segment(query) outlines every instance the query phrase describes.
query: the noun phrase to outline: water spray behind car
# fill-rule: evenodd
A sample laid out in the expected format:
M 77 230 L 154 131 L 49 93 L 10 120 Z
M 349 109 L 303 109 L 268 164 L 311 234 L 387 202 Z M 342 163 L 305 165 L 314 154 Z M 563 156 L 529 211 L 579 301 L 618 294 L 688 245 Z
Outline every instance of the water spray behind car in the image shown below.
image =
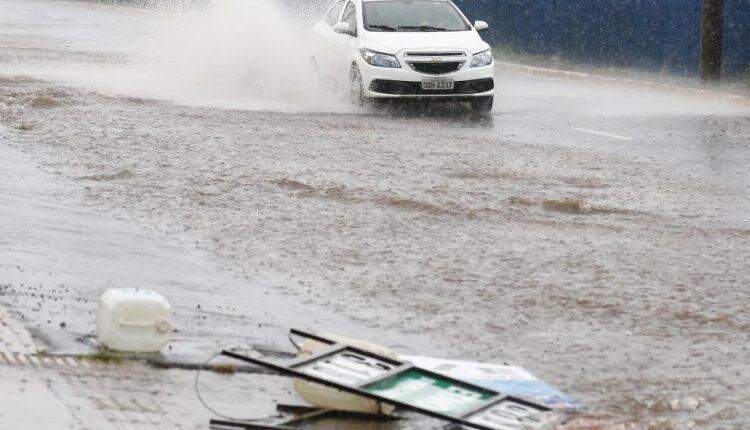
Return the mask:
M 296 20 L 276 2 L 264 0 L 247 1 L 227 0 L 211 2 L 204 7 L 172 14 L 158 23 L 158 28 L 154 33 L 145 35 L 139 46 L 135 48 L 137 55 L 132 65 L 135 72 L 145 78 L 137 83 L 144 95 L 173 100 L 183 103 L 235 108 L 284 110 L 347 110 L 345 103 L 337 101 L 320 83 L 311 66 L 308 53 L 317 48 L 300 21 L 299 13 L 314 14 L 314 9 L 299 11 Z
M 104 53 L 95 61 L 81 61 L 31 62 L 15 65 L 7 72 L 49 80 L 76 87 L 91 88 L 108 95 L 163 100 L 184 105 L 253 110 L 351 112 L 352 107 L 321 84 L 310 62 L 310 52 L 317 50 L 316 41 L 310 37 L 309 22 L 314 21 L 318 13 L 312 5 L 299 9 L 275 0 L 142 0 L 116 6 L 135 19 L 116 19 L 110 22 L 78 28 L 74 44 L 65 48 Z

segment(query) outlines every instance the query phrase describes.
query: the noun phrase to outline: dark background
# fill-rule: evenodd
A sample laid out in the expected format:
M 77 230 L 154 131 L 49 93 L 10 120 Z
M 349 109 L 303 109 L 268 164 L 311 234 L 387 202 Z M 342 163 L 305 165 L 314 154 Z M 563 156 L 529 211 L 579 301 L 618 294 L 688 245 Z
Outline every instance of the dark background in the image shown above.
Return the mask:
M 701 0 L 453 0 L 472 21 L 479 19 L 487 21 L 491 28 L 482 34 L 489 43 L 518 53 L 539 56 L 556 56 L 567 62 L 584 65 L 624 67 L 682 75 L 697 75 L 700 38 Z M 746 77 L 750 74 L 750 0 L 725 0 L 724 65 L 724 76 Z M 278 0 L 305 23 L 309 24 L 320 18 L 334 0 Z M 97 0 L 107 3 L 126 3 L 146 6 L 160 3 L 164 0 Z M 169 4 L 182 2 L 194 4 L 209 0 L 172 0 Z
M 654 71 L 665 70 L 672 73 L 692 75 L 697 74 L 700 34 L 701 0 L 455 0 L 456 4 L 473 20 L 482 19 L 490 23 L 490 29 L 484 36 L 492 44 L 508 47 L 520 53 L 536 55 L 556 55 L 575 63 L 638 68 Z M 728 75 L 744 75 L 750 67 L 750 0 L 725 0 L 725 28 L 724 41 L 725 57 L 724 72 Z

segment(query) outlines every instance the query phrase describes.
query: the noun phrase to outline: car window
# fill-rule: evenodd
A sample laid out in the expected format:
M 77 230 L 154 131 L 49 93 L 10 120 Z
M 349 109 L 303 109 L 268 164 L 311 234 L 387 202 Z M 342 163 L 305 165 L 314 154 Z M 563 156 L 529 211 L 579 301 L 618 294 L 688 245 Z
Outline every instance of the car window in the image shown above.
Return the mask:
M 363 12 L 364 28 L 369 31 L 402 31 L 407 32 L 430 31 L 467 31 L 471 28 L 453 3 L 443 0 L 389 0 L 387 1 L 368 1 L 363 3 Z
M 354 2 L 349 2 L 346 7 L 341 21 L 349 23 L 349 26 L 355 36 L 357 32 L 357 22 L 356 7 Z
M 345 0 L 340 0 L 335 3 L 331 8 L 326 16 L 325 15 L 324 21 L 328 26 L 332 27 L 337 21 L 339 17 L 345 3 Z

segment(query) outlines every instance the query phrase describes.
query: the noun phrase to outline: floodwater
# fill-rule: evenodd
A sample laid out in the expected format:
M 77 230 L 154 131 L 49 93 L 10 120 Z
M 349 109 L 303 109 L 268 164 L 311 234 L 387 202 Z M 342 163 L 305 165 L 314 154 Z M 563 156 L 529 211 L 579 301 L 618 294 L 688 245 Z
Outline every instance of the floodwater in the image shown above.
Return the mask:
M 518 75 L 498 70 L 498 100 L 491 118 L 475 118 L 460 106 L 437 106 L 431 111 L 400 104 L 377 112 L 349 107 L 339 89 L 317 82 L 303 53 L 316 49 L 315 42 L 276 11 L 245 2 L 226 2 L 199 12 L 124 8 L 65 2 L 0 1 L 0 120 L 4 144 L 26 155 L 68 189 L 73 203 L 137 228 L 147 238 L 170 238 L 173 248 L 144 250 L 124 232 L 101 228 L 102 235 L 117 235 L 111 248 L 100 249 L 85 224 L 68 233 L 90 247 L 68 252 L 96 256 L 97 265 L 113 267 L 84 283 L 67 271 L 65 290 L 59 289 L 54 271 L 43 275 L 23 268 L 23 259 L 14 254 L 24 240 L 48 247 L 38 229 L 6 231 L 0 255 L 13 256 L 15 264 L 2 266 L 9 286 L 0 298 L 26 317 L 27 325 L 49 336 L 86 336 L 92 327 L 82 317 L 68 316 L 65 334 L 57 328 L 61 302 L 82 310 L 94 309 L 97 292 L 134 277 L 167 290 L 180 305 L 181 335 L 173 353 L 204 357 L 217 349 L 217 342 L 270 343 L 263 324 L 274 330 L 293 323 L 387 343 L 405 353 L 517 363 L 585 403 L 590 416 L 647 429 L 742 429 L 750 419 L 750 368 L 747 345 L 750 338 L 750 108 L 704 98 Z M 40 281 L 35 294 L 55 292 L 55 305 L 29 298 L 29 280 Z M 162 273 L 158 267 L 172 254 L 183 262 Z M 210 272 L 192 258 L 210 262 L 222 278 Z M 74 266 L 73 257 L 62 256 L 54 264 Z M 86 218 L 97 233 L 99 220 Z

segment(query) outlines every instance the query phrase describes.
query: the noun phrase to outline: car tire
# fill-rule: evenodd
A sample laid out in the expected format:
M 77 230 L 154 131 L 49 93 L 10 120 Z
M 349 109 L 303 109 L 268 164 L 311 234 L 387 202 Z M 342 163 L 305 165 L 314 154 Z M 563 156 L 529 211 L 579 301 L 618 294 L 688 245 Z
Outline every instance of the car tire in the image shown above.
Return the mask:
M 494 102 L 494 96 L 489 96 L 487 97 L 479 97 L 472 100 L 470 102 L 471 107 L 474 112 L 482 114 L 489 114 L 492 110 Z
M 375 98 L 370 98 L 366 101 L 371 107 L 377 110 L 381 110 L 387 108 L 389 105 L 391 100 L 387 98 L 373 97 Z
M 349 91 L 350 99 L 351 103 L 356 106 L 360 107 L 364 106 L 366 100 L 361 75 L 359 70 L 356 65 L 352 65 L 350 73 L 350 82 Z

